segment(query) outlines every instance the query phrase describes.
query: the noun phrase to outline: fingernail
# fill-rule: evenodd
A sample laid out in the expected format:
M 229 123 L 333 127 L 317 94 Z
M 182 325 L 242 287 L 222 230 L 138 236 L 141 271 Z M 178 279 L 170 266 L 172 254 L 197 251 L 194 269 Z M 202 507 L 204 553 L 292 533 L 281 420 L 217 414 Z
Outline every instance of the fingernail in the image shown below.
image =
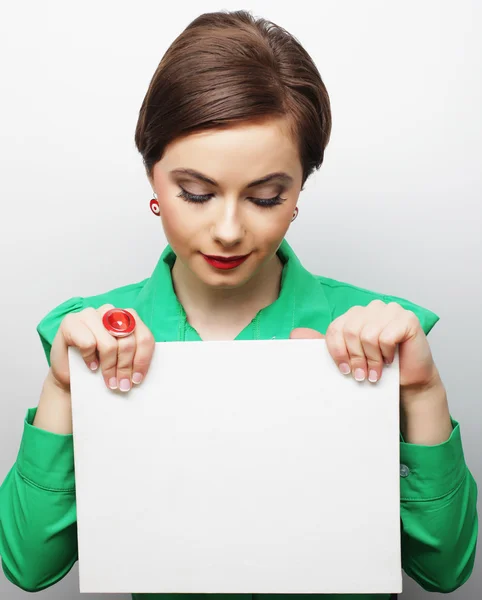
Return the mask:
M 358 381 L 363 381 L 365 378 L 365 373 L 363 369 L 359 368 L 358 367 L 355 371 L 355 379 Z
M 137 372 L 135 372 L 132 377 L 132 382 L 135 384 L 139 384 L 142 380 L 142 374 Z
M 98 368 L 98 363 L 94 361 L 92 363 L 91 361 L 90 368 L 93 372 L 94 371 Z
M 124 392 L 130 390 L 131 385 L 129 379 L 125 378 L 126 379 L 121 379 L 120 382 L 119 389 Z
M 351 371 L 350 365 L 346 363 L 341 363 L 339 366 L 340 371 L 345 375 L 349 374 Z
M 109 387 L 112 389 L 117 389 L 117 381 L 116 377 L 113 377 L 109 379 Z
M 368 379 L 369 379 L 370 382 L 376 382 L 378 378 L 378 375 L 376 371 L 374 370 L 370 370 Z

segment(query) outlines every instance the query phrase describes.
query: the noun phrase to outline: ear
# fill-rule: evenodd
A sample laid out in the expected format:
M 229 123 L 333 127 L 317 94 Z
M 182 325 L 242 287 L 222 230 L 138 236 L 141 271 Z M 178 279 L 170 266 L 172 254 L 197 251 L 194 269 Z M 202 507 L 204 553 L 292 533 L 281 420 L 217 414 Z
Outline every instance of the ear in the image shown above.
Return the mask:
M 309 328 L 297 328 L 292 330 L 290 334 L 289 339 L 324 339 L 326 336 L 317 331 L 313 329 Z

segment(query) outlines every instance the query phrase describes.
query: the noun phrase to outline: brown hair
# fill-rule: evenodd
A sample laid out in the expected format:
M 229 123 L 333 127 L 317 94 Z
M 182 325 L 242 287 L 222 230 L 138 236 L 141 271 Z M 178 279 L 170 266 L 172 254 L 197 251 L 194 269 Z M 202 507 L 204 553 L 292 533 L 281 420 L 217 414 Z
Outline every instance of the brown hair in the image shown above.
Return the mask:
M 266 19 L 253 17 L 247 10 L 204 13 L 191 22 L 169 47 L 155 71 L 140 109 L 135 135 L 135 143 L 143 158 L 144 165 L 150 177 L 155 163 L 160 160 L 167 144 L 179 136 L 206 129 L 224 128 L 232 124 L 262 120 L 272 117 L 288 117 L 290 132 L 298 146 L 303 171 L 302 186 L 314 169 L 320 168 L 331 131 L 331 116 L 329 96 L 317 68 L 308 53 L 294 37 L 281 27 Z

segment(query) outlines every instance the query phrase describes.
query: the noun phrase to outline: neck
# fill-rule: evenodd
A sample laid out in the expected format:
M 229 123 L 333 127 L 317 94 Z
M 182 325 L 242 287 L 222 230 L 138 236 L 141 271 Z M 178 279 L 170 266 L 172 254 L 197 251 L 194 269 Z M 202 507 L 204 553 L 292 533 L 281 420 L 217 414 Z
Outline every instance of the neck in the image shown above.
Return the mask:
M 233 326 L 251 321 L 258 311 L 274 302 L 279 297 L 281 277 L 283 265 L 276 253 L 247 283 L 240 287 L 227 289 L 219 289 L 208 286 L 201 281 L 184 265 L 177 258 L 171 271 L 174 290 L 187 315 L 188 321 L 193 327 L 216 325 L 220 327 L 227 326 Z

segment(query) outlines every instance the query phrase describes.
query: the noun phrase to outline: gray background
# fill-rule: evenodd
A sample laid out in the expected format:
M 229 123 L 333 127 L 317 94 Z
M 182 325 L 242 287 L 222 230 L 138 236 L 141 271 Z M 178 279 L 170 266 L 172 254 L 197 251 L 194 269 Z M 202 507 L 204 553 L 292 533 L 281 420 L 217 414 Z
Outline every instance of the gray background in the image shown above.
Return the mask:
M 88 296 L 149 277 L 166 242 L 158 222 L 149 211 L 151 192 L 133 142 L 137 114 L 151 76 L 167 47 L 189 22 L 203 11 L 246 8 L 285 27 L 300 40 L 316 62 L 330 94 L 333 112 L 333 134 L 322 169 L 309 180 L 299 200 L 300 212 L 287 237 L 308 270 L 380 292 L 405 297 L 436 312 L 442 318 L 428 337 L 448 394 L 451 412 L 460 423 L 466 459 L 479 485 L 482 481 L 480 372 L 482 216 L 481 212 L 482 72 L 481 7 L 477 0 L 385 2 L 346 0 L 289 3 L 281 7 L 279 2 L 187 2 L 164 5 L 157 0 L 81 2 L 5 3 L 0 24 L 0 49 L 2 58 L 0 159 L 2 320 L 0 420 L 0 482 L 16 460 L 26 409 L 36 405 L 48 367 L 35 328 L 40 319 L 55 305 L 75 295 Z M 51 600 L 79 598 L 77 565 L 64 580 L 35 597 Z M 471 580 L 451 596 L 455 599 L 476 600 L 482 596 L 482 564 L 479 556 Z M 403 599 L 435 598 L 405 576 Z M 0 574 L 0 597 L 14 600 L 29 596 L 13 586 Z

